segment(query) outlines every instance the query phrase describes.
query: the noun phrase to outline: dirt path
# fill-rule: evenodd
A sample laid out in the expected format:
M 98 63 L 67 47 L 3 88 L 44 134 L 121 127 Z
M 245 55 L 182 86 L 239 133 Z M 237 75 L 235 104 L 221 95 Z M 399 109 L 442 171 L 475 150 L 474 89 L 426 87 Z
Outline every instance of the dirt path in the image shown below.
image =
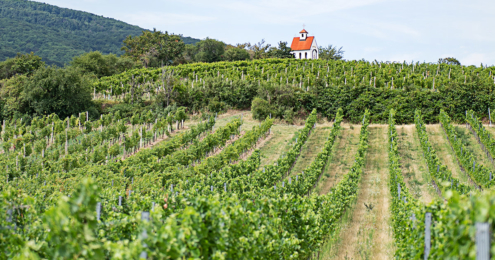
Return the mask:
M 466 174 L 462 172 L 458 164 L 454 153 L 451 148 L 443 129 L 441 128 L 440 124 L 436 124 L 432 125 L 426 125 L 427 134 L 429 139 L 431 143 L 442 163 L 444 165 L 452 172 L 452 176 L 460 180 L 460 182 L 471 186 L 471 184 L 468 180 Z
M 217 147 L 212 151 L 209 152 L 205 158 L 212 157 L 217 155 L 221 153 L 226 147 L 230 145 L 235 141 L 239 140 L 245 133 L 245 131 L 242 131 L 238 134 L 240 135 L 236 135 L 231 139 L 227 140 L 223 146 Z M 194 163 L 193 165 L 195 165 Z
M 252 153 L 255 149 L 261 146 L 265 145 L 265 143 L 271 139 L 272 135 L 270 134 L 266 136 L 264 134 L 261 139 L 257 141 L 255 147 L 248 150 L 240 155 L 238 160 L 234 161 L 231 161 L 231 164 L 236 164 L 243 160 L 247 159 Z M 204 159 L 216 156 L 221 153 L 221 152 L 235 141 L 236 141 L 242 138 L 245 133 L 245 131 L 241 131 L 240 135 L 237 135 L 232 139 L 227 140 L 226 144 L 223 146 L 216 148 L 215 151 L 208 153 L 207 157 L 202 158 Z M 200 162 L 191 164 L 190 166 L 194 167 L 195 166 L 204 163 L 203 159 L 198 161 Z
M 312 132 L 306 142 L 302 147 L 300 155 L 291 171 L 294 174 L 301 173 L 304 169 L 310 165 L 317 155 L 322 149 L 327 138 L 331 131 L 331 127 L 317 127 L 311 131 Z
M 297 125 L 290 125 L 276 121 L 272 127 L 271 135 L 268 138 L 264 139 L 262 143 L 257 144 L 257 148 L 260 149 L 262 158 L 261 161 L 261 165 L 273 164 L 280 156 L 282 154 L 290 148 L 288 144 L 298 130 L 303 128 L 305 126 Z M 224 126 L 236 117 L 242 117 L 243 121 L 243 125 L 241 127 L 241 131 L 246 131 L 251 130 L 253 126 L 259 126 L 259 121 L 252 118 L 252 115 L 250 111 L 229 110 L 228 112 L 218 115 L 216 125 L 215 123 L 215 128 Z M 187 121 L 189 123 L 195 121 Z
M 263 146 L 260 146 L 260 150 L 262 158 L 261 161 L 261 166 L 272 164 L 285 152 L 287 152 L 290 148 L 289 142 L 294 136 L 297 131 L 303 127 L 299 126 L 281 124 L 277 124 L 272 127 L 271 139 L 266 142 Z
M 134 155 L 140 151 L 146 149 L 152 148 L 156 145 L 162 142 L 167 140 L 169 138 L 166 134 L 161 136 L 157 136 L 157 140 L 148 144 L 144 144 L 141 148 L 132 153 L 128 153 L 122 160 L 124 160 L 129 157 Z M 220 127 L 218 124 L 215 124 L 214 130 L 211 132 L 204 133 L 199 136 L 199 141 L 201 141 L 208 135 L 214 134 L 216 129 L 224 126 L 228 123 L 232 121 L 233 117 L 240 115 L 240 111 L 239 114 L 236 114 L 216 121 L 221 121 Z M 171 134 L 170 138 L 190 129 L 191 126 L 196 125 L 192 122 L 199 123 L 199 121 L 187 121 L 184 123 L 184 127 L 178 130 L 174 130 Z M 241 131 L 241 133 L 233 138 L 227 141 L 224 147 L 218 148 L 213 153 L 209 153 L 207 157 L 213 156 L 219 153 L 227 146 L 244 135 L 245 131 Z M 187 144 L 183 149 L 188 149 L 191 144 Z
M 272 133 L 271 133 L 266 136 L 263 135 L 261 139 L 262 140 L 257 141 L 255 147 L 251 149 L 240 155 L 239 160 L 234 163 L 238 163 L 241 160 L 245 160 L 249 157 L 250 157 L 254 150 L 257 149 L 265 147 L 268 141 L 269 142 L 273 137 L 273 130 Z
M 415 125 L 401 125 L 396 127 L 398 135 L 398 150 L 401 160 L 400 159 L 401 169 L 407 186 L 409 190 L 417 199 L 423 201 L 426 205 L 434 199 L 439 198 L 437 193 L 431 182 L 429 174 L 426 165 L 426 161 L 423 157 L 421 148 L 419 145 L 419 141 L 416 130 Z
M 365 167 L 361 182 L 356 204 L 350 220 L 340 233 L 341 239 L 337 255 L 335 259 L 392 259 L 394 250 L 393 243 L 392 229 L 390 225 L 390 214 L 389 210 L 390 202 L 390 194 L 388 186 L 388 170 L 387 165 L 388 159 L 387 146 L 387 125 L 380 126 L 370 126 L 369 146 L 366 158 Z M 370 211 L 365 204 L 373 208 Z
M 334 148 L 332 152 L 330 160 L 323 174 L 316 190 L 320 194 L 325 194 L 329 192 L 333 186 L 335 186 L 350 169 L 353 163 L 354 158 L 357 151 L 361 126 L 357 125 L 341 124 L 342 127 L 339 135 L 335 141 Z

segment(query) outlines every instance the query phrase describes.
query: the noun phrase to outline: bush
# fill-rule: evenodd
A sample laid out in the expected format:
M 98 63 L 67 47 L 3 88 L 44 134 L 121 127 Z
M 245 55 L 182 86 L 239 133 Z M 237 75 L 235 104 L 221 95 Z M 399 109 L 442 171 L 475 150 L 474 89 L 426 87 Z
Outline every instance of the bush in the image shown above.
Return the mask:
M 80 70 L 72 68 L 62 69 L 54 67 L 43 67 L 35 71 L 32 76 L 28 77 L 24 75 L 16 76 L 0 82 L 1 115 L 2 119 L 9 118 L 20 118 L 27 119 L 34 115 L 45 115 L 55 113 L 61 118 L 87 111 L 94 117 L 100 116 L 91 98 L 91 81 L 90 77 L 83 75 Z
M 104 55 L 98 51 L 94 51 L 78 56 L 74 57 L 70 65 L 74 67 L 80 68 L 82 72 L 86 74 L 91 73 L 98 77 L 110 76 L 115 74 L 124 72 L 128 70 L 141 67 L 141 64 L 133 61 L 130 57 L 119 57 L 113 54 Z
M 294 117 L 294 113 L 292 109 L 287 109 L 286 111 L 285 109 L 284 116 L 284 120 L 289 124 L 293 124 Z
M 24 87 L 24 91 L 25 99 L 28 104 L 31 111 L 39 115 L 43 115 L 55 113 L 61 118 L 89 110 L 90 107 L 94 106 L 91 95 L 91 83 L 90 78 L 82 74 L 80 70 L 72 68 L 65 69 L 61 69 L 54 67 L 39 68 L 27 81 Z
M 273 108 L 267 101 L 257 97 L 253 100 L 252 105 L 252 109 L 251 107 L 253 118 L 259 120 L 263 120 L 267 118 L 272 112 L 273 114 Z
M 224 52 L 224 59 L 228 61 L 249 60 L 247 59 L 250 59 L 250 55 L 247 50 L 238 48 L 231 48 Z
M 226 105 L 225 102 L 220 102 L 219 103 L 218 98 L 213 98 L 215 99 L 211 100 L 208 106 L 208 108 L 210 112 L 217 113 L 225 110 L 226 109 Z

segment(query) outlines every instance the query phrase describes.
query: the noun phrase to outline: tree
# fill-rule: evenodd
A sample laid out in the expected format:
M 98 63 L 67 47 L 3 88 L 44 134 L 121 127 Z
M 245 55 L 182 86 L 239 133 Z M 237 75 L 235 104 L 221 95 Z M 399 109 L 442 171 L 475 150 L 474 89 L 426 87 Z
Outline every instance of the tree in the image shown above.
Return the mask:
M 24 87 L 28 79 L 26 75 L 18 75 L 5 80 L 0 81 L 0 98 L 2 106 L 2 118 L 12 118 L 16 115 L 22 115 L 27 113 L 29 109 L 28 102 L 27 104 L 24 91 Z
M 196 61 L 203 62 L 212 62 L 221 61 L 223 58 L 225 43 L 213 39 L 207 38 L 197 43 L 196 42 L 197 52 L 194 57 Z
M 244 49 L 248 49 L 252 46 L 251 45 L 248 41 L 247 43 L 237 43 L 235 47 L 237 48 Z
M 173 73 L 174 73 L 173 69 L 172 71 L 167 71 L 164 69 L 162 69 L 161 82 L 162 80 L 162 88 L 164 92 L 166 102 L 166 106 L 167 108 L 170 104 L 171 99 L 174 93 L 176 92 L 174 86 L 175 85 L 177 80 L 175 79 Z
M 141 61 L 145 67 L 158 67 L 162 64 L 172 64 L 174 60 L 181 56 L 185 48 L 185 44 L 181 39 L 179 35 L 169 34 L 167 32 L 163 33 L 155 30 L 153 32 L 149 31 L 143 31 L 143 35 L 134 37 L 128 36 L 124 41 L 124 47 L 121 48 L 125 52 L 124 57 L 130 57 L 135 61 Z
M 35 113 L 39 115 L 45 115 L 55 113 L 62 118 L 88 110 L 94 114 L 97 112 L 93 105 L 91 94 L 91 81 L 89 76 L 83 74 L 79 69 L 69 67 L 69 68 L 60 69 L 55 67 L 46 67 L 38 69 L 25 83 L 23 91 L 25 100 L 28 104 L 31 113 Z
M 343 57 L 344 51 L 342 50 L 343 46 L 338 49 L 332 45 L 328 45 L 328 47 L 319 47 L 319 58 L 325 60 L 341 60 Z
M 251 107 L 253 118 L 261 121 L 262 120 L 266 119 L 268 116 L 274 112 L 274 108 L 269 103 L 269 102 L 263 99 L 257 97 L 253 99 L 252 104 L 252 109 Z
M 43 62 L 41 57 L 35 55 L 31 52 L 30 54 L 23 54 L 19 53 L 13 58 L 8 59 L 5 61 L 0 63 L 0 80 L 3 79 L 9 78 L 15 75 L 21 74 L 25 74 L 29 75 L 39 68 L 45 66 L 45 63 Z
M 186 107 L 178 107 L 176 111 L 174 117 L 175 120 L 181 122 L 182 120 L 186 120 L 187 118 Z
M 281 40 L 278 44 L 278 48 L 274 47 L 270 48 L 270 49 L 267 54 L 268 57 L 277 58 L 293 58 L 293 55 L 289 52 L 291 52 L 291 49 L 288 45 L 287 47 L 287 42 L 282 42 Z
M 448 58 L 440 58 L 438 62 L 440 64 L 444 63 L 442 64 L 457 65 L 461 65 L 461 64 L 456 58 L 450 57 L 446 57 Z
M 114 54 L 104 55 L 98 51 L 96 51 L 83 54 L 83 55 L 74 57 L 71 63 L 71 66 L 79 68 L 84 73 L 91 73 L 100 78 L 100 77 L 109 76 L 120 73 L 130 69 L 142 67 L 140 63 L 134 61 L 129 57 L 118 57 Z
M 247 50 L 240 48 L 234 47 L 227 50 L 224 55 L 224 59 L 228 61 L 246 60 L 250 59 L 250 55 Z
M 256 44 L 252 45 L 250 48 L 254 53 L 254 59 L 261 59 L 266 57 L 266 53 L 268 49 L 269 49 L 271 45 L 269 44 L 265 44 L 265 40 L 263 38 L 261 41 Z
M 186 45 L 185 48 L 183 55 L 185 62 L 194 62 L 195 58 L 196 53 L 197 55 L 198 49 L 196 45 L 188 44 L 190 45 Z

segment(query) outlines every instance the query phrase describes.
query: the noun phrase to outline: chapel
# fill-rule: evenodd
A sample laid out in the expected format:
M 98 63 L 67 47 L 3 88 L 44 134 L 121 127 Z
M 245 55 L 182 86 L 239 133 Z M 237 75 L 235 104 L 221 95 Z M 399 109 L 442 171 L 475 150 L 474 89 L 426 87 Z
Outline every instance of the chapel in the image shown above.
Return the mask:
M 318 47 L 314 36 L 308 36 L 308 32 L 304 29 L 298 33 L 300 37 L 294 37 L 291 46 L 292 51 L 290 53 L 294 55 L 295 59 L 318 59 L 319 54 L 318 51 Z

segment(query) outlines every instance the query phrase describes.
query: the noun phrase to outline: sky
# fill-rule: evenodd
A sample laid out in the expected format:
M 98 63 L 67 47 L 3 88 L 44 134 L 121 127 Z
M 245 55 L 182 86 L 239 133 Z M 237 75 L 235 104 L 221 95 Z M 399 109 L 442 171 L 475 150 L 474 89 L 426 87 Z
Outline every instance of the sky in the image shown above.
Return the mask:
M 38 1 L 62 7 L 83 11 L 112 18 L 147 29 L 153 29 L 203 39 L 207 37 L 217 39 L 229 44 L 249 42 L 253 44 L 263 40 L 275 47 L 280 41 L 291 42 L 304 27 L 316 40 L 319 46 L 343 46 L 345 60 L 405 61 L 437 62 L 439 58 L 455 57 L 464 65 L 495 65 L 495 1 L 491 0 L 314 0 L 175 0 L 45 0 Z

